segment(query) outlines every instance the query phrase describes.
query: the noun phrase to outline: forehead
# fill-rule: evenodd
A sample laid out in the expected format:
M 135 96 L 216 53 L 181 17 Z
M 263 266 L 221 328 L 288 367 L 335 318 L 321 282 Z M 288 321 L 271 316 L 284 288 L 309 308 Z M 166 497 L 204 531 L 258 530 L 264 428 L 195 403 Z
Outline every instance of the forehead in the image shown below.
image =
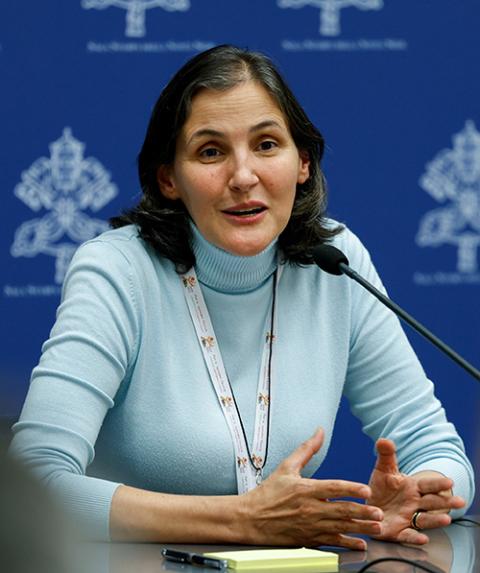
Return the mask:
M 248 127 L 269 119 L 288 129 L 287 122 L 282 111 L 276 101 L 262 85 L 253 81 L 247 81 L 229 89 L 220 91 L 207 89 L 202 90 L 192 98 L 191 109 L 182 129 L 183 134 L 187 139 L 194 131 L 207 127 L 221 129 L 228 129 L 242 126 Z

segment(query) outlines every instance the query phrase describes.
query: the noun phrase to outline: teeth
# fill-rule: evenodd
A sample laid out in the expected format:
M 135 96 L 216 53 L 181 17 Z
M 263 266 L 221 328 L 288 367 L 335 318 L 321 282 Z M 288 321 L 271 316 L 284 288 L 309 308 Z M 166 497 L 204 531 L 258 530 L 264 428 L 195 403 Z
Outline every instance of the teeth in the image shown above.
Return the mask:
M 248 210 L 230 211 L 226 211 L 227 213 L 232 214 L 239 216 L 246 216 L 258 213 L 262 211 L 263 210 L 262 206 L 257 208 L 250 209 Z

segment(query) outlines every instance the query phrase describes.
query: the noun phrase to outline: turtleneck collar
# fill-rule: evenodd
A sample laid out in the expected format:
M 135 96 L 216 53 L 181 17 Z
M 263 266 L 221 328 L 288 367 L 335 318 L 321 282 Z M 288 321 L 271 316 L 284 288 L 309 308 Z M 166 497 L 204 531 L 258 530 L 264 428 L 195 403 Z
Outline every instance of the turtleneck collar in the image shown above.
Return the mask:
M 201 283 L 218 291 L 237 293 L 253 290 L 265 282 L 273 273 L 277 266 L 277 240 L 275 240 L 256 256 L 237 256 L 217 247 L 205 239 L 196 226 L 192 222 L 192 246 L 196 261 L 195 268 L 198 278 Z

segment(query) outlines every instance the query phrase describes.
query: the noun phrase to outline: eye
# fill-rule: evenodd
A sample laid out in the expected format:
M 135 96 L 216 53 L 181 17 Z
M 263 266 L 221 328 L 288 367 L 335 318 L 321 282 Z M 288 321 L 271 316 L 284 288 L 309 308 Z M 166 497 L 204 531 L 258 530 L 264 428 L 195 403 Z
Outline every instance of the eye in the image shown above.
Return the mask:
M 265 140 L 260 143 L 258 147 L 261 151 L 271 151 L 278 147 L 277 143 L 271 140 Z
M 200 157 L 204 159 L 214 159 L 220 156 L 220 152 L 217 148 L 213 147 L 208 147 L 200 151 Z

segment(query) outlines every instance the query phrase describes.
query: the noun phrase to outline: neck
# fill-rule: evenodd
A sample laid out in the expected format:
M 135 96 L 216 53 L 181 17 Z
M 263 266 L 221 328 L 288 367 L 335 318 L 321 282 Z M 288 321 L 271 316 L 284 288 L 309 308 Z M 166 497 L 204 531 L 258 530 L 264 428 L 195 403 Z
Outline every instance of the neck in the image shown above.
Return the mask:
M 195 269 L 200 282 L 209 287 L 222 292 L 246 292 L 258 288 L 272 275 L 277 266 L 277 241 L 275 240 L 262 251 L 254 256 L 238 256 L 228 252 L 214 245 L 205 239 L 196 226 L 192 222 L 192 246 L 196 260 Z

